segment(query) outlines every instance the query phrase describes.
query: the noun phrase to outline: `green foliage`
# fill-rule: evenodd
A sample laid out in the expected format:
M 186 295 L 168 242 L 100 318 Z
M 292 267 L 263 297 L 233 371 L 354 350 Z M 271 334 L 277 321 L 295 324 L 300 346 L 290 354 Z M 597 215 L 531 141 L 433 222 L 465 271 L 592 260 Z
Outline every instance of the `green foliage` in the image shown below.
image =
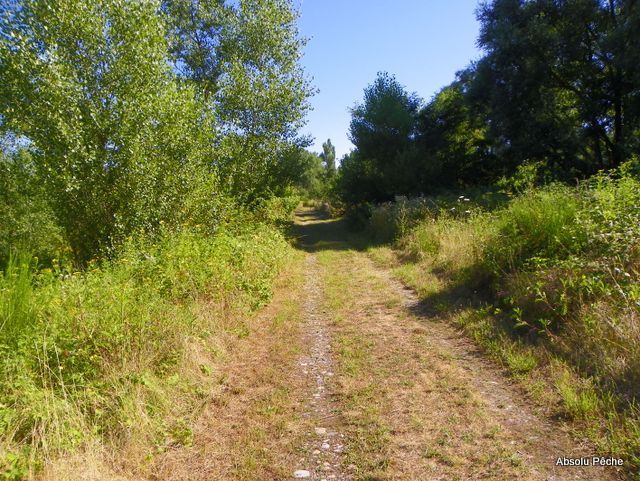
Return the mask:
M 416 182 L 417 167 L 414 161 L 415 154 L 411 140 L 415 133 L 415 120 L 421 100 L 414 94 L 407 93 L 402 85 L 392 76 L 386 73 L 379 73 L 374 83 L 365 89 L 363 103 L 352 109 L 352 118 L 350 126 L 350 139 L 356 147 L 356 151 L 342 160 L 341 167 L 336 189 L 344 201 L 356 203 L 363 201 L 387 201 L 393 199 L 395 194 L 418 193 L 419 186 Z
M 597 175 L 573 188 L 557 185 L 535 188 L 536 168 L 526 168 L 517 194 L 505 205 L 495 204 L 489 209 L 464 196 L 456 206 L 449 197 L 431 200 L 430 208 L 421 210 L 422 218 L 404 234 L 396 237 L 396 244 L 404 261 L 400 274 L 424 296 L 427 303 L 438 309 L 464 306 L 454 318 L 489 354 L 505 364 L 514 376 L 545 385 L 545 394 L 558 400 L 563 414 L 585 425 L 604 453 L 611 453 L 629 460 L 628 469 L 637 469 L 638 399 L 640 395 L 640 341 L 636 322 L 640 315 L 639 282 L 640 246 L 640 184 L 632 163 L 610 173 Z M 370 226 L 392 238 L 407 215 L 400 206 L 384 205 L 372 211 Z
M 276 176 L 282 182 L 281 189 L 277 192 L 281 196 L 287 196 L 286 192 L 282 191 L 282 188 L 291 187 L 297 188 L 301 194 L 309 199 L 321 199 L 326 197 L 328 193 L 328 181 L 321 157 L 300 147 L 293 147 L 284 155 L 280 165 L 279 170 Z
M 24 0 L 7 4 L 0 19 L 0 61 L 0 110 L 3 131 L 22 138 L 30 148 L 35 174 L 46 190 L 47 210 L 52 209 L 79 266 L 119 245 L 134 231 L 155 235 L 163 228 L 180 228 L 185 224 L 207 224 L 212 230 L 220 220 L 216 214 L 228 194 L 248 205 L 282 191 L 300 179 L 287 171 L 287 157 L 292 148 L 307 142 L 297 137 L 312 91 L 299 64 L 303 43 L 296 28 L 297 14 L 288 0 L 248 0 L 228 5 L 223 1 L 193 2 L 187 0 L 139 2 L 109 0 L 105 2 Z
M 485 52 L 484 57 L 457 73 L 454 81 L 440 91 L 421 109 L 416 96 L 405 93 L 392 76 L 383 73 L 365 92 L 365 102 L 353 109 L 350 132 L 356 149 L 342 164 L 338 193 L 345 202 L 388 201 L 395 195 L 431 195 L 441 189 L 459 189 L 500 180 L 504 188 L 519 191 L 531 184 L 544 184 L 554 181 L 570 182 L 590 176 L 601 170 L 612 170 L 640 153 L 640 41 L 636 33 L 640 25 L 640 8 L 636 2 L 623 0 L 574 2 L 492 0 L 481 3 L 477 11 L 480 28 L 479 44 Z
M 513 200 L 508 207 L 496 218 L 497 234 L 487 245 L 485 255 L 490 269 L 498 275 L 520 268 L 529 262 L 539 259 L 562 259 L 579 251 L 584 240 L 584 233 L 575 228 L 579 202 L 570 189 L 557 186 L 538 191 L 530 192 Z
M 418 118 L 418 147 L 422 153 L 420 160 L 422 167 L 420 182 L 423 189 L 449 188 L 491 180 L 500 168 L 494 155 L 489 152 L 489 143 L 487 139 L 487 126 L 482 117 L 473 111 L 473 106 L 464 94 L 474 76 L 466 72 L 458 74 L 458 79 L 437 93 L 433 98 L 420 112 Z
M 290 0 L 242 0 L 238 2 L 219 0 L 162 0 L 162 9 L 167 15 L 171 60 L 180 77 L 193 86 L 201 103 L 216 114 L 215 122 L 218 127 L 215 151 L 212 156 L 220 174 L 222 187 L 245 204 L 250 204 L 273 193 L 279 194 L 279 188 L 296 182 L 300 179 L 289 171 L 292 152 L 309 144 L 308 139 L 299 138 L 297 133 L 309 108 L 308 99 L 314 92 L 300 65 L 300 61 L 305 40 L 300 38 L 297 27 L 298 13 Z
M 19 150 L 13 154 L 5 156 L 0 153 L 0 268 L 5 267 L 12 252 L 29 250 L 37 258 L 39 263 L 46 265 L 51 263 L 54 259 L 65 255 L 63 234 L 48 203 L 46 194 L 34 171 L 34 166 L 29 152 L 25 150 Z
M 325 174 L 327 178 L 331 178 L 335 175 L 336 171 L 336 161 L 335 146 L 332 144 L 330 139 L 322 144 L 323 152 L 320 154 L 326 174 Z
M 256 212 L 256 218 L 273 225 L 283 228 L 292 223 L 294 210 L 297 208 L 301 201 L 301 197 L 291 190 L 286 196 L 269 198 L 262 201 Z
M 60 270 L 35 272 L 28 258 L 12 258 L 0 281 L 0 451 L 18 453 L 20 446 L 30 446 L 36 455 L 14 461 L 9 458 L 0 461 L 4 477 L 46 455 L 64 452 L 100 436 L 116 443 L 124 428 L 130 437 L 136 425 L 153 425 L 160 434 L 167 413 L 176 413 L 178 399 L 186 398 L 183 408 L 189 410 L 188 398 L 190 394 L 174 382 L 185 348 L 195 339 L 219 333 L 231 321 L 198 314 L 194 301 L 205 295 L 211 300 L 209 310 L 218 305 L 230 308 L 254 309 L 269 300 L 273 278 L 285 259 L 288 247 L 282 236 L 272 228 L 264 226 L 246 227 L 242 231 L 222 232 L 211 238 L 189 232 L 163 237 L 158 243 L 130 240 L 120 256 L 111 263 L 93 266 L 83 273 Z M 178 422 L 167 435 L 184 444 L 190 441 L 190 430 Z M 144 413 L 126 408 L 137 403 L 148 406 Z
M 561 376 L 556 381 L 556 387 L 562 399 L 564 406 L 571 417 L 579 419 L 587 419 L 594 416 L 598 412 L 600 405 L 600 400 L 597 393 L 588 381 L 583 382 L 581 386 L 573 377 L 569 371 L 565 369 Z
M 640 112 L 637 107 L 639 42 L 636 31 L 640 23 L 640 10 L 635 2 L 621 1 L 599 2 L 565 2 L 495 0 L 483 3 L 478 12 L 481 28 L 479 43 L 487 53 L 477 66 L 479 74 L 475 94 L 487 104 L 491 126 L 491 138 L 504 149 L 504 156 L 514 166 L 526 159 L 543 160 L 556 165 L 556 170 L 572 176 L 577 172 L 592 173 L 598 169 L 616 167 L 639 147 L 633 132 L 637 132 Z
M 250 323 L 237 324 L 229 312 L 254 310 L 269 300 L 273 278 L 290 249 L 275 226 L 286 224 L 300 200 L 296 188 L 326 192 L 325 175 L 319 158 L 302 150 L 309 140 L 297 137 L 312 91 L 299 64 L 303 44 L 296 27 L 298 15 L 289 0 L 194 1 L 64 0 L 21 0 L 0 6 L 0 135 L 15 142 L 0 158 L 0 274 L 0 478 L 19 479 L 34 472 L 41 461 L 93 443 L 118 444 L 139 435 L 144 446 L 190 445 L 193 434 L 184 420 L 202 400 L 201 378 L 211 369 L 206 365 L 189 372 L 189 348 L 227 330 L 238 336 L 250 335 Z M 196 302 L 204 296 L 208 301 L 206 311 Z
M 512 349 L 505 353 L 505 360 L 510 371 L 516 375 L 524 375 L 535 369 L 538 365 L 538 359 L 532 352 L 521 349 Z
M 521 194 L 532 190 L 537 187 L 547 184 L 551 181 L 551 176 L 544 162 L 534 162 L 527 161 L 517 166 L 514 173 L 508 177 L 504 176 L 496 182 L 496 186 L 510 194 Z
M 308 99 L 313 91 L 300 65 L 304 40 L 299 37 L 297 26 L 298 12 L 294 9 L 290 0 L 241 0 L 237 6 L 231 7 L 232 13 L 223 55 L 216 99 L 216 108 L 224 134 L 217 154 L 223 179 L 235 195 L 250 200 L 261 197 L 264 192 L 275 191 L 282 182 L 277 173 L 282 172 L 279 163 L 293 145 L 304 146 L 305 141 L 297 136 L 298 129 L 302 126 L 309 107 Z
M 599 176 L 575 190 L 557 188 L 530 192 L 514 200 L 506 211 L 497 218 L 498 232 L 484 250 L 484 261 L 497 279 L 511 273 L 499 283 L 508 287 L 515 303 L 523 307 L 528 318 L 552 319 L 563 323 L 582 309 L 583 303 L 607 297 L 611 304 L 634 310 L 638 304 L 637 275 L 640 214 L 640 185 L 636 179 L 624 175 L 618 179 L 608 176 Z
M 72 248 L 76 261 L 85 262 L 132 231 L 156 232 L 162 222 L 176 225 L 184 220 L 181 207 L 192 190 L 199 191 L 198 184 L 209 182 L 203 164 L 212 131 L 200 128 L 206 120 L 191 91 L 176 84 L 168 65 L 164 25 L 154 2 L 124 2 L 116 0 L 98 3 L 90 0 L 50 2 L 30 0 L 15 5 L 14 9 L 1 17 L 1 30 L 11 33 L 0 41 L 0 106 L 5 128 L 25 137 L 32 143 L 36 168 L 47 189 L 51 204 Z
M 23 254 L 13 255 L 9 256 L 7 265 L 0 279 L 0 323 L 0 333 L 6 344 L 15 343 L 20 335 L 28 335 L 32 334 L 31 330 L 37 318 L 36 303 L 32 297 L 33 272 L 32 268 L 33 260 L 27 255 Z
M 161 4 L 169 29 L 169 44 L 172 63 L 181 77 L 193 82 L 202 96 L 204 101 L 209 101 L 217 92 L 219 78 L 222 72 L 223 53 L 228 41 L 227 34 L 229 19 L 233 14 L 231 8 L 226 5 L 224 0 L 162 0 Z
M 629 169 L 628 165 L 623 164 L 620 170 L 610 175 L 599 175 L 594 177 L 585 185 L 583 192 L 585 208 L 579 217 L 578 222 L 587 232 L 589 241 L 600 254 L 606 256 L 608 261 L 618 263 L 617 267 L 621 268 L 630 262 L 638 255 L 636 242 L 640 235 L 640 183 L 639 178 L 625 174 Z
M 404 236 L 422 219 L 427 215 L 433 207 L 426 198 L 418 198 L 410 200 L 403 198 L 399 198 L 397 202 L 381 204 L 377 206 L 372 210 L 368 226 L 368 231 L 372 238 L 379 242 L 389 242 Z

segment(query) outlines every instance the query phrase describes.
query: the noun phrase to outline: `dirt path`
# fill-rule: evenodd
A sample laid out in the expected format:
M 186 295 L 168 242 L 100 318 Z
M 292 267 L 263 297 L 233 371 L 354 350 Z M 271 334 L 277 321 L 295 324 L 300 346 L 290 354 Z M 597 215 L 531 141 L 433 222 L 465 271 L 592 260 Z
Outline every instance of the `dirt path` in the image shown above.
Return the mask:
M 299 469 L 294 470 L 294 478 L 305 478 L 315 481 L 327 480 L 346 481 L 353 478 L 345 471 L 343 459 L 344 435 L 341 431 L 342 416 L 335 398 L 335 388 L 332 380 L 335 367 L 331 350 L 327 311 L 322 308 L 322 287 L 320 283 L 317 259 L 313 254 L 308 254 L 305 264 L 305 281 L 302 330 L 304 350 L 299 362 L 302 383 L 306 400 L 303 404 L 304 408 L 303 417 L 308 420 L 306 438 L 302 446 L 302 455 L 299 460 Z
M 316 481 L 547 480 L 607 480 L 624 479 L 614 468 L 556 467 L 557 457 L 590 457 L 596 453 L 586 441 L 573 439 L 562 425 L 539 414 L 516 385 L 444 319 L 432 317 L 420 304 L 415 294 L 397 281 L 388 271 L 374 263 L 364 248 L 355 248 L 341 222 L 324 218 L 315 211 L 300 210 L 294 232 L 300 252 L 277 289 L 273 302 L 249 323 L 248 336 L 231 340 L 219 372 L 220 386 L 200 416 L 193 431 L 193 444 L 165 452 L 155 464 L 156 480 L 247 480 L 276 481 L 299 478 Z

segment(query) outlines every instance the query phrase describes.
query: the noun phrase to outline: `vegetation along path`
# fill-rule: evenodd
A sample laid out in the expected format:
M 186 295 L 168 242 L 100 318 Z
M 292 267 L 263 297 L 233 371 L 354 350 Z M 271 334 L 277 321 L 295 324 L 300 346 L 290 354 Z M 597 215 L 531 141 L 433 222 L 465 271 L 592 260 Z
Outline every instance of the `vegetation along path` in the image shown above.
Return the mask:
M 604 480 L 625 479 L 616 468 L 556 466 L 557 457 L 591 457 L 596 453 L 586 440 L 576 439 L 557 421 L 548 419 L 528 401 L 522 390 L 441 315 L 437 317 L 385 268 L 377 264 L 357 240 L 351 242 L 341 220 L 328 219 L 315 210 L 299 209 L 293 231 L 300 251 L 270 305 L 259 316 L 255 330 L 234 349 L 238 350 L 230 359 L 224 387 L 204 413 L 192 445 L 168 453 L 160 463 L 161 479 L 222 479 L 401 480 Z

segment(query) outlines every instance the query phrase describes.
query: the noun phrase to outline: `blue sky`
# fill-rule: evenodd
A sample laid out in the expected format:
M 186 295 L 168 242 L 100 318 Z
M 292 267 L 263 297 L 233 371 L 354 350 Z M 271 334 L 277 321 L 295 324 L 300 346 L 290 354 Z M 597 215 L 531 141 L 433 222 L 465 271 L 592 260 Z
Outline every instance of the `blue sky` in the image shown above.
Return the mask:
M 377 71 L 389 71 L 411 92 L 416 92 L 425 100 L 454 79 L 455 72 L 481 56 L 476 44 L 479 26 L 475 18 L 476 0 L 299 0 L 301 13 L 300 24 L 301 34 L 309 39 L 303 62 L 306 71 L 320 92 L 311 100 L 314 110 L 308 115 L 308 123 L 304 131 L 315 138 L 315 144 L 309 149 L 321 152 L 321 143 L 330 137 L 335 146 L 338 159 L 353 148 L 347 136 L 350 117 L 349 108 L 362 99 L 364 88 L 374 81 Z

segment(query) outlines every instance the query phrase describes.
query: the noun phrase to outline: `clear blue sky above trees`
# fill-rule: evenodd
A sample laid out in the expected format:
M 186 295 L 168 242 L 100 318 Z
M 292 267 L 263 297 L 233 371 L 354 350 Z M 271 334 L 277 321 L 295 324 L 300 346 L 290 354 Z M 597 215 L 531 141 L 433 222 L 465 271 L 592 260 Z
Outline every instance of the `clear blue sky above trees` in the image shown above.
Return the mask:
M 350 117 L 349 108 L 362 99 L 364 88 L 374 81 L 378 71 L 387 71 L 395 75 L 401 83 L 427 100 L 438 90 L 452 81 L 456 72 L 480 56 L 476 41 L 479 26 L 474 16 L 478 0 L 455 0 L 451 1 L 427 0 L 301 0 L 301 14 L 300 27 L 302 35 L 310 38 L 303 61 L 308 75 L 313 76 L 313 83 L 321 91 L 312 99 L 313 111 L 308 115 L 309 123 L 304 130 L 315 138 L 312 150 L 322 152 L 322 143 L 329 137 L 336 147 L 336 154 L 338 159 L 352 148 L 347 136 Z

